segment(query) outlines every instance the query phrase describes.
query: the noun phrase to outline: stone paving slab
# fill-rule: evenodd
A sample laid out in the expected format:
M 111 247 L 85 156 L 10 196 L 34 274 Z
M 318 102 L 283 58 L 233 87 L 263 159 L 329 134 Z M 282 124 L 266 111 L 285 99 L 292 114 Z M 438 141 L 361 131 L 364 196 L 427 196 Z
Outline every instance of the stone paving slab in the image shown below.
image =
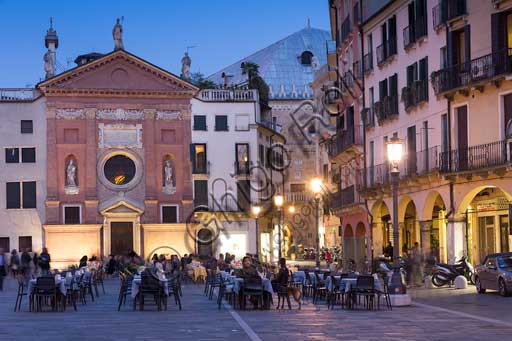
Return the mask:
M 0 340 L 136 340 L 140 339 L 163 340 L 249 340 L 249 336 L 226 307 L 218 310 L 215 300 L 209 301 L 202 292 L 203 286 L 188 285 L 184 287 L 183 310 L 179 311 L 173 302 L 169 301 L 169 310 L 161 312 L 154 311 L 134 312 L 128 302 L 121 312 L 117 311 L 117 300 L 118 280 L 106 280 L 107 295 L 100 295 L 96 302 L 78 306 L 78 311 L 29 313 L 25 301 L 22 313 L 13 313 L 16 291 L 12 288 L 0 293 Z M 314 305 L 308 299 L 298 311 L 296 304 L 292 301 L 293 310 L 283 310 L 257 311 L 251 310 L 235 312 L 261 340 L 456 340 L 512 340 L 512 325 L 501 325 L 472 318 L 462 318 L 448 311 L 431 309 L 423 306 L 396 308 L 391 311 L 348 311 L 339 309 L 329 310 L 325 304 Z M 422 303 L 447 307 L 456 311 L 458 305 L 456 295 L 471 294 L 462 292 L 437 291 L 413 293 Z M 484 316 L 491 310 L 509 311 L 509 303 L 503 300 L 497 301 L 496 295 L 477 297 L 463 296 L 462 300 L 467 306 L 473 301 L 477 307 L 472 310 Z

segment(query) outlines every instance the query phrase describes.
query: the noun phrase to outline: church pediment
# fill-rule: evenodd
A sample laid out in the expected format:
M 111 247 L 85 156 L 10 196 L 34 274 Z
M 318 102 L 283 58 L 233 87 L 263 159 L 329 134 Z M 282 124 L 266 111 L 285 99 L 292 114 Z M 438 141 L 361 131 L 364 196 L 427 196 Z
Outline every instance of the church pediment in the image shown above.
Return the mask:
M 104 202 L 100 205 L 99 210 L 102 215 L 118 215 L 127 214 L 140 215 L 144 212 L 144 208 L 143 204 L 134 201 L 127 198 L 121 200 L 118 198 L 114 198 Z
M 72 94 L 85 96 L 99 94 L 104 96 L 135 95 L 151 96 L 191 97 L 199 90 L 194 85 L 142 59 L 123 50 L 117 50 L 89 63 L 74 68 L 40 83 L 36 86 L 41 89 L 46 96 Z

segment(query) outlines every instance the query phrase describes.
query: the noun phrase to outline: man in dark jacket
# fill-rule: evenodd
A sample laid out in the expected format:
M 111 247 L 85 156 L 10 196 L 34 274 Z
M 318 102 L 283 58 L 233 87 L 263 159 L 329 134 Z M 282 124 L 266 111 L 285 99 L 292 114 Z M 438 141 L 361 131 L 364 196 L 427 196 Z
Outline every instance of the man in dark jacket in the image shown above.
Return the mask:
M 48 274 L 49 272 L 51 259 L 49 254 L 47 248 L 43 248 L 43 250 L 39 258 L 39 264 L 43 274 Z
M 7 261 L 4 252 L 2 248 L 0 248 L 0 291 L 3 291 L 3 280 L 7 273 Z

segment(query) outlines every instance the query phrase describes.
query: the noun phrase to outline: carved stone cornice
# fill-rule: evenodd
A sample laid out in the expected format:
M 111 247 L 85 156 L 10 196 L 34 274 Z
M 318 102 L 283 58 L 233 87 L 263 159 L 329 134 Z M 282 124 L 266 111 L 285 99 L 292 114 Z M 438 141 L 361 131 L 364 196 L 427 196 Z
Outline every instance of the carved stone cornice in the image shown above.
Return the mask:
M 66 119 L 70 120 L 83 119 L 85 118 L 85 111 L 82 109 L 57 109 L 56 111 L 55 118 L 60 119 Z
M 158 111 L 156 114 L 156 119 L 159 120 L 182 120 L 183 118 L 181 112 L 177 111 Z
M 97 110 L 96 115 L 96 119 L 117 120 L 142 120 L 144 117 L 144 112 L 140 110 L 126 110 L 119 108 L 117 109 L 103 109 Z

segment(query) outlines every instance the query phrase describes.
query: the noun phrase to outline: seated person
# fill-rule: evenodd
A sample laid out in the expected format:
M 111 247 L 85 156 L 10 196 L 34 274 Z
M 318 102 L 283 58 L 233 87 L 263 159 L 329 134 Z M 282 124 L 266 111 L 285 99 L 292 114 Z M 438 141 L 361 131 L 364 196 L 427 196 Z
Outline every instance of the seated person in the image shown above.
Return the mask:
M 280 286 L 287 286 L 289 281 L 289 271 L 286 265 L 286 259 L 282 257 L 279 261 L 279 270 L 277 275 L 273 281 L 272 279 L 272 286 L 275 290 L 279 289 Z
M 237 270 L 236 272 L 236 276 L 242 278 L 251 278 L 260 277 L 254 266 L 253 266 L 251 257 L 247 256 L 245 256 L 242 261 L 242 269 Z

